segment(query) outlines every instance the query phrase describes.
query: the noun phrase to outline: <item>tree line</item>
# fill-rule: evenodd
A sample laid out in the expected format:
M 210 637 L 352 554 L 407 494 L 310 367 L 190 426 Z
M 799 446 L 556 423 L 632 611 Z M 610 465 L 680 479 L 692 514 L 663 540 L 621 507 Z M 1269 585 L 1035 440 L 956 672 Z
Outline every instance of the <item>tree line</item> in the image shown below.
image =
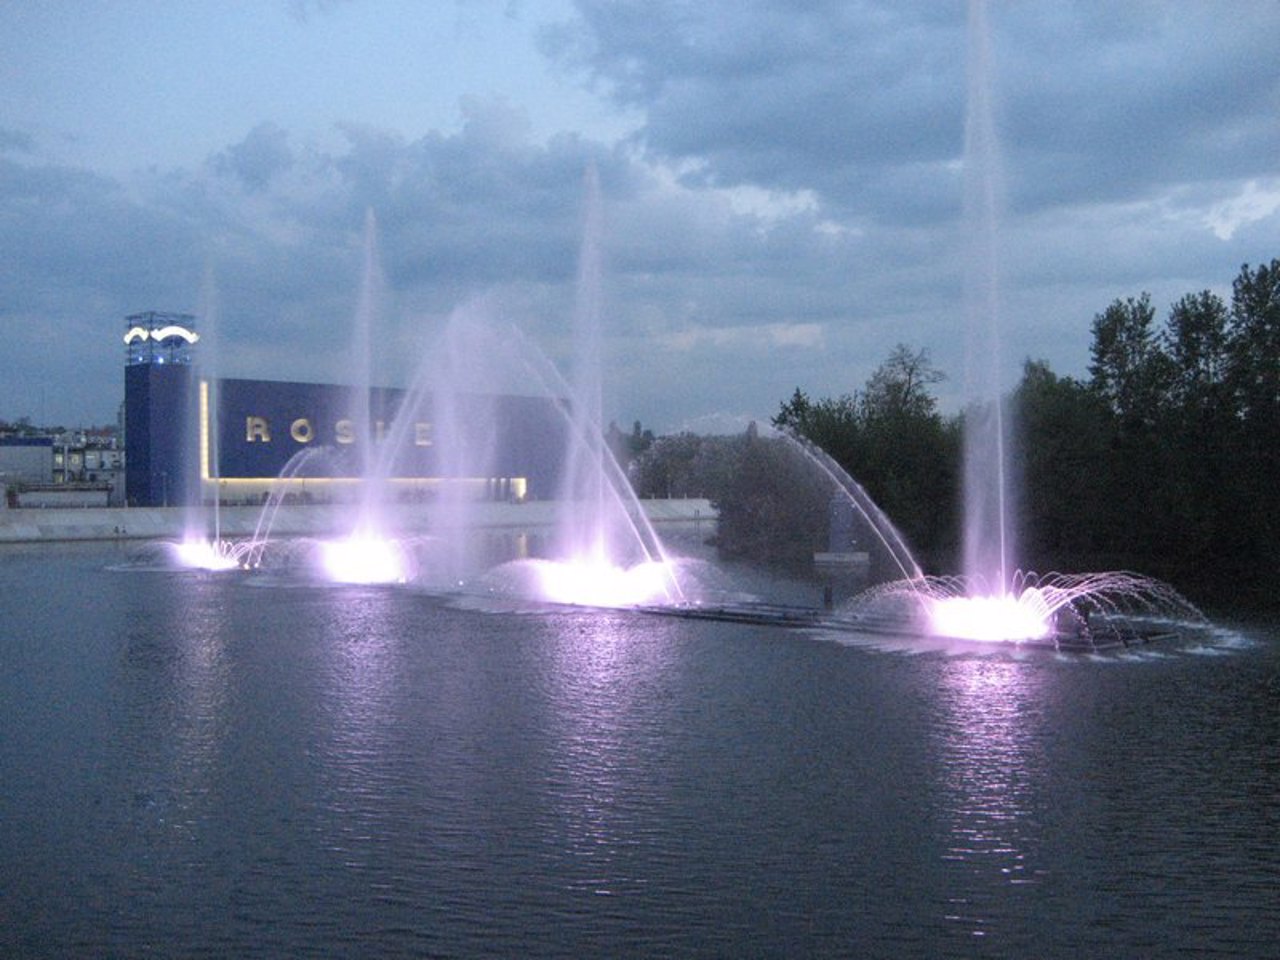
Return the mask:
M 1190 595 L 1220 603 L 1271 603 L 1280 584 L 1280 275 L 1280 259 L 1254 268 L 1244 264 L 1234 281 L 1229 303 L 1210 291 L 1188 294 L 1173 303 L 1161 325 L 1148 294 L 1115 301 L 1094 317 L 1088 380 L 1056 377 L 1045 362 L 1028 363 L 1010 404 L 1020 419 L 1024 501 L 1021 515 L 1032 557 L 1041 562 L 1097 560 L 1144 570 L 1168 578 Z
M 1213 605 L 1274 605 L 1280 582 L 1280 259 L 1241 268 L 1228 301 L 1208 290 L 1177 299 L 1161 324 L 1148 294 L 1116 300 L 1092 319 L 1088 378 L 1059 377 L 1044 360 L 1027 360 L 1020 381 L 1004 400 L 1009 414 L 1020 566 L 1028 570 L 1134 569 L 1168 580 L 1193 599 Z M 944 378 L 926 351 L 899 344 L 859 391 L 835 397 L 812 398 L 799 388 L 780 405 L 772 423 L 816 443 L 854 477 L 897 525 L 927 571 L 955 572 L 960 544 L 963 414 L 943 416 L 931 389 Z M 712 438 L 683 434 L 653 439 L 632 460 L 632 479 L 640 496 L 710 496 L 724 508 L 744 499 L 743 456 L 753 448 L 755 483 L 761 481 L 760 443 L 751 448 L 745 438 Z M 773 525 L 801 522 L 783 515 Z

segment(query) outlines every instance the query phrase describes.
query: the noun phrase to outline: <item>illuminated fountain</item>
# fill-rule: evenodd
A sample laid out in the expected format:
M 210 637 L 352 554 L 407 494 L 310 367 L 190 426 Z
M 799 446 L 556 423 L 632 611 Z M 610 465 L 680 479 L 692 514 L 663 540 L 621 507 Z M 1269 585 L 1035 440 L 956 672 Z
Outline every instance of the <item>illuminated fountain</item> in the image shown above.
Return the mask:
M 181 539 L 160 541 L 146 547 L 141 565 L 169 569 L 228 570 L 238 565 L 219 538 L 217 510 L 212 515 L 213 528 L 209 528 L 210 516 L 201 503 L 204 467 L 195 452 L 201 425 L 199 406 L 208 398 L 203 381 L 211 359 L 209 343 L 214 314 L 211 278 L 207 277 L 202 301 L 203 333 L 198 332 L 195 315 L 150 311 L 126 317 L 126 383 L 142 391 L 143 431 L 149 429 L 150 421 L 164 424 L 154 441 L 160 454 L 156 459 L 165 466 L 161 469 L 145 461 L 128 482 L 139 484 L 138 496 L 145 502 L 158 502 L 162 508 L 181 503 L 182 529 Z
M 1131 572 L 1039 575 L 1014 569 L 1013 515 L 1008 426 L 1000 389 L 1002 371 L 998 231 L 1002 186 L 1001 161 L 992 102 L 992 66 L 985 0 L 969 0 L 968 103 L 965 131 L 965 216 L 970 229 L 966 283 L 968 405 L 965 420 L 963 577 L 919 577 L 875 588 L 858 598 L 847 612 L 853 622 L 894 631 L 905 630 L 952 639 L 1090 649 L 1138 643 L 1184 629 L 1208 626 L 1203 614 L 1165 583 Z
M 251 538 L 223 537 L 219 475 L 219 382 L 216 354 L 216 307 L 211 273 L 207 271 L 201 303 L 204 331 L 190 391 L 192 407 L 186 419 L 197 442 L 188 443 L 186 449 L 195 449 L 199 470 L 192 480 L 201 493 L 187 505 L 183 540 L 166 545 L 166 560 L 180 568 L 200 570 L 259 569 L 264 565 L 319 577 L 332 582 L 368 583 L 404 583 L 413 573 L 412 559 L 399 537 L 387 525 L 385 509 L 386 475 L 377 469 L 374 449 L 370 346 L 381 281 L 376 246 L 376 225 L 371 211 L 365 221 L 361 283 L 355 315 L 352 354 L 355 361 L 354 378 L 347 401 L 350 412 L 337 446 L 315 446 L 300 451 L 285 464 L 265 499 Z M 346 477 L 357 494 L 350 531 L 338 538 L 294 537 L 290 543 L 273 539 L 272 528 L 294 482 L 309 476 Z
M 550 554 L 540 565 L 539 580 L 544 598 L 552 602 L 610 606 L 678 600 L 682 596 L 672 565 L 651 525 L 639 507 L 629 482 L 604 440 L 601 339 L 600 332 L 603 309 L 602 207 L 597 170 L 591 165 L 585 177 L 585 204 L 573 326 L 575 352 L 574 379 L 568 411 L 569 440 L 559 493 L 555 543 Z M 548 368 L 547 378 L 556 376 L 553 368 Z
M 421 589 L 505 594 L 558 603 L 611 606 L 670 601 L 681 596 L 673 567 L 606 443 L 600 421 L 600 203 L 594 172 L 588 175 L 586 212 L 572 338 L 577 354 L 572 386 L 544 355 L 509 325 L 491 322 L 492 305 L 486 299 L 459 307 L 425 352 L 410 387 L 395 397 L 371 387 L 373 324 L 382 287 L 372 214 L 366 218 L 361 292 L 355 317 L 349 441 L 334 447 L 312 447 L 289 462 L 265 503 L 244 564 L 257 569 L 275 553 L 305 576 L 341 583 L 413 583 Z M 273 545 L 271 530 L 291 479 L 311 475 L 352 477 L 358 492 L 351 506 L 349 531 L 334 538 L 307 538 L 284 549 Z M 510 471 L 541 442 L 543 458 L 563 454 L 551 509 L 522 511 L 538 532 L 521 538 L 516 561 L 494 561 L 484 543 L 485 517 L 493 502 L 523 499 L 524 483 Z M 396 501 L 405 488 L 392 478 L 432 476 L 429 488 L 420 486 L 419 521 L 429 517 L 430 537 L 404 528 L 406 509 Z M 510 426 L 513 416 L 531 417 L 539 426 L 532 436 L 518 437 Z
M 403 583 L 413 575 L 410 553 L 386 521 L 390 470 L 387 460 L 377 455 L 371 398 L 373 389 L 372 360 L 373 324 L 379 310 L 379 300 L 384 287 L 378 254 L 376 221 L 372 209 L 366 211 L 360 293 L 355 316 L 353 347 L 356 377 L 351 390 L 351 422 L 354 432 L 352 445 L 358 461 L 355 474 L 359 479 L 356 516 L 352 528 L 344 537 L 320 542 L 320 562 L 325 576 L 333 582 L 361 584 Z
M 218 313 L 216 287 L 211 266 L 206 266 L 198 313 L 203 331 L 192 374 L 197 388 L 188 392 L 188 402 L 193 405 L 184 418 L 188 428 L 197 434 L 197 471 L 191 483 L 201 494 L 185 507 L 183 540 L 174 546 L 174 556 L 182 567 L 213 571 L 235 570 L 243 566 L 247 547 L 222 538 L 221 511 L 217 466 L 217 385 Z M 204 501 L 211 489 L 211 507 L 207 510 Z M 212 481 L 210 490 L 205 489 L 206 481 Z
M 510 390 L 514 382 L 554 400 L 563 455 L 551 528 L 534 554 L 498 566 L 470 585 L 475 591 L 562 604 L 607 607 L 673 603 L 683 598 L 674 560 L 668 556 L 638 501 L 625 474 L 605 442 L 602 415 L 600 329 L 602 309 L 601 200 L 596 172 L 589 168 L 586 177 L 586 200 L 572 330 L 574 360 L 572 384 L 564 378 L 541 350 L 512 327 L 490 323 L 486 303 L 456 311 L 445 339 L 448 372 L 435 378 L 436 384 L 483 383 L 496 390 Z M 437 429 L 445 454 L 454 447 L 475 456 L 482 442 L 465 436 L 466 419 L 458 415 L 461 396 L 437 386 Z M 465 516 L 468 504 L 454 501 L 449 512 L 454 518 Z M 483 369 L 477 369 L 477 358 L 483 358 Z
M 998 237 L 998 223 L 1003 190 L 1001 158 L 994 120 L 990 39 L 984 0 L 971 0 L 969 7 L 968 93 L 965 132 L 964 194 L 965 219 L 969 227 L 965 292 L 967 405 L 964 435 L 964 467 L 963 590 L 928 590 L 931 633 L 985 640 L 1034 640 L 1053 630 L 1038 593 L 1018 590 L 1010 569 L 1014 553 L 1007 417 L 1000 386 L 1003 373 Z

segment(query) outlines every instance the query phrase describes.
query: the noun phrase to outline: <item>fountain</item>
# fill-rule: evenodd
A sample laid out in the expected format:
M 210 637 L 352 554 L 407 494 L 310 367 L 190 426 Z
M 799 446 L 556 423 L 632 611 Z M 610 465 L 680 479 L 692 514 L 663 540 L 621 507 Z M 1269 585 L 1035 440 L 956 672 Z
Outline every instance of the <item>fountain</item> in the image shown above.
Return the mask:
M 680 587 L 658 537 L 639 508 L 628 481 L 604 440 L 601 338 L 600 333 L 603 309 L 602 205 L 598 173 L 593 164 L 586 171 L 582 237 L 573 320 L 573 340 L 576 350 L 573 388 L 567 392 L 569 441 L 559 495 L 554 558 L 541 566 L 539 579 L 545 598 L 556 602 L 616 606 L 681 598 Z M 547 365 L 546 378 L 556 378 L 555 370 Z
M 220 494 L 217 471 L 217 387 L 218 311 L 215 280 L 212 265 L 206 265 L 198 310 L 202 331 L 200 346 L 193 368 L 195 390 L 189 392 L 189 403 L 194 407 L 186 412 L 184 420 L 189 429 L 197 433 L 197 472 L 192 482 L 199 495 L 185 506 L 183 540 L 173 545 L 174 556 L 179 566 L 217 572 L 238 569 L 242 563 L 234 544 L 222 538 Z M 211 509 L 206 511 L 204 502 L 211 492 Z
M 394 395 L 373 387 L 371 343 L 383 285 L 372 212 L 365 219 L 360 292 L 354 319 L 352 380 L 344 421 L 349 427 L 334 446 L 311 445 L 290 459 L 267 495 L 252 539 L 242 542 L 194 538 L 179 558 L 185 566 L 258 569 L 274 555 L 296 566 L 304 576 L 335 583 L 411 583 L 431 589 L 519 592 L 542 601 L 597 606 L 670 602 L 682 596 L 674 568 L 603 437 L 600 338 L 602 274 L 601 201 L 597 175 L 587 172 L 585 214 L 572 337 L 577 353 L 571 385 L 545 356 L 514 329 L 490 321 L 491 304 L 485 299 L 455 309 L 444 332 L 424 355 L 410 389 Z M 546 535 L 521 539 L 522 556 L 494 571 L 476 545 L 486 500 L 520 498 L 524 493 L 500 479 L 518 458 L 502 443 L 546 443 L 563 451 L 557 493 Z M 303 546 L 274 547 L 272 529 L 288 489 L 308 475 L 349 477 L 356 491 L 346 532 L 333 538 L 306 537 Z M 432 537 L 403 529 L 405 510 L 396 501 L 404 488 L 394 477 L 430 475 L 429 501 L 413 509 L 430 523 Z M 536 409 L 542 440 L 513 438 L 506 422 L 518 405 Z M 546 524 L 546 511 L 530 511 L 535 526 Z M 429 491 L 420 483 L 414 489 L 420 501 Z
M 880 586 L 857 598 L 846 613 L 849 621 L 862 627 L 984 642 L 1008 642 L 1090 650 L 1144 642 L 1185 628 L 1200 629 L 1208 625 L 1202 613 L 1169 586 L 1151 578 L 1128 572 L 1040 575 L 1015 569 L 1007 419 L 1000 387 L 1002 373 L 998 231 L 1002 189 L 1001 161 L 992 100 L 992 65 L 986 0 L 969 0 L 968 92 L 965 131 L 965 215 L 969 230 L 966 282 L 967 355 L 964 486 L 963 575 L 959 577 L 918 577 Z
M 576 353 L 571 383 L 513 327 L 492 324 L 488 300 L 455 309 L 435 356 L 425 358 L 411 387 L 391 410 L 382 396 L 375 412 L 370 343 L 381 285 L 373 213 L 365 218 L 362 280 L 356 314 L 349 445 L 344 450 L 313 450 L 286 469 L 301 472 L 311 456 L 344 459 L 358 490 L 349 530 L 340 537 L 311 542 L 320 576 L 331 583 L 430 583 L 492 596 L 587 606 L 623 606 L 729 619 L 1093 649 L 1163 636 L 1170 622 L 1204 625 L 1204 618 L 1170 587 L 1133 573 L 1040 575 L 1015 569 L 1007 425 L 1000 389 L 1001 349 L 997 237 L 1000 180 L 985 2 L 971 0 L 968 111 L 965 141 L 965 211 L 973 235 L 966 287 L 968 350 L 965 467 L 964 573 L 957 577 L 926 577 L 893 527 L 858 484 L 823 453 L 794 437 L 782 438 L 803 456 L 827 502 L 833 531 L 845 514 L 860 517 L 862 542 L 872 546 L 889 580 L 865 590 L 838 611 L 711 605 L 685 596 L 674 560 L 667 555 L 603 435 L 600 330 L 603 311 L 602 216 L 598 175 L 588 169 L 572 331 Z M 475 480 L 500 474 L 502 401 L 510 401 L 513 384 L 533 388 L 557 419 L 551 431 L 563 456 L 548 534 L 523 540 L 518 558 L 478 569 L 474 543 L 481 507 Z M 433 538 L 409 537 L 393 520 L 391 488 L 411 431 L 425 422 L 431 427 L 429 463 L 438 481 L 430 511 Z M 218 563 L 259 567 L 281 497 L 273 492 L 251 544 L 212 550 Z M 858 557 L 847 543 L 834 545 L 828 555 Z M 386 436 L 372 428 L 376 418 L 390 423 Z M 424 561 L 419 547 L 431 539 L 430 561 Z M 205 552 L 188 561 L 203 566 Z
M 328 580 L 341 583 L 368 584 L 405 582 L 413 574 L 409 555 L 394 531 L 389 529 L 386 516 L 390 467 L 387 458 L 377 456 L 372 405 L 372 357 L 373 327 L 384 285 L 377 247 L 377 225 L 372 208 L 365 215 L 360 291 L 355 316 L 352 352 L 355 376 L 350 391 L 350 420 L 354 429 L 355 476 L 359 478 L 355 520 L 348 534 L 335 540 L 324 540 L 320 546 L 320 562 Z

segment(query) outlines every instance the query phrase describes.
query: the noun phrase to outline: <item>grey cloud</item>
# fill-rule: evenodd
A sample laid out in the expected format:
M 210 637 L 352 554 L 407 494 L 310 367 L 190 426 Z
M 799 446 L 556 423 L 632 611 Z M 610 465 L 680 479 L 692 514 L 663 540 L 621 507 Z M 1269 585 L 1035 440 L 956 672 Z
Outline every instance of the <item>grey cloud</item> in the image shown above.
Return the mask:
M 32 152 L 34 148 L 34 139 L 28 134 L 21 131 L 4 128 L 0 128 L 0 153 L 19 153 L 23 154 Z
M 1005 126 L 1013 160 L 1009 169 L 1027 206 L 1104 201 L 1148 195 L 1188 181 L 1273 174 L 1280 149 L 1280 130 L 1273 120 L 1280 97 L 1280 75 L 1274 68 L 1274 52 L 1280 41 L 1280 8 L 1269 2 L 1218 5 L 1152 3 L 1072 5 L 1070 16 L 1052 13 L 1050 4 L 1011 5 L 1000 54 L 1005 61 L 1001 84 L 1006 93 Z
M 683 5 L 651 0 L 642 4 L 582 4 L 580 18 L 546 43 L 647 117 L 638 140 L 604 145 L 569 132 L 538 142 L 518 104 L 468 98 L 460 130 L 407 136 L 352 122 L 334 147 L 264 122 L 196 170 L 145 171 L 129 184 L 68 168 L 41 166 L 18 153 L 0 156 L 0 281 L 8 316 L 39 317 L 84 332 L 66 346 L 68 397 L 98 382 L 83 404 L 109 417 L 120 389 L 115 329 L 124 313 L 140 309 L 195 309 L 206 263 L 217 277 L 222 360 L 242 376 L 341 378 L 358 293 L 364 211 L 374 209 L 388 290 L 380 373 L 394 381 L 407 381 L 414 342 L 454 307 L 484 293 L 552 355 L 564 353 L 581 232 L 584 170 L 595 164 L 605 193 L 608 336 L 617 416 L 663 428 L 710 409 L 745 410 L 767 417 L 797 384 L 817 395 L 855 390 L 897 341 L 929 347 L 954 384 L 963 381 L 956 311 L 964 265 L 958 162 L 963 122 L 962 6 L 933 3 Z M 1028 321 L 1012 338 L 1011 364 L 1052 347 L 1055 370 L 1078 374 L 1087 348 L 1089 318 L 1113 298 L 1151 289 L 1158 302 L 1232 278 L 1239 263 L 1276 256 L 1274 217 L 1219 241 L 1197 218 L 1268 156 L 1274 129 L 1257 121 L 1275 100 L 1275 80 L 1253 57 L 1268 42 L 1265 24 L 1248 37 L 1117 12 L 1103 30 L 1092 7 L 1071 5 L 1044 26 L 1031 15 L 1060 9 L 1028 0 L 998 25 L 1006 140 L 1018 214 L 1007 226 L 1011 312 Z M 780 214 L 755 214 L 722 188 L 742 185 L 814 195 Z M 1205 34 L 1204 46 L 1174 59 L 1151 39 L 1153 30 Z M 1125 59 L 1140 63 L 1149 79 L 1124 88 Z M 1183 184 L 1216 166 L 1222 180 Z M 1244 158 L 1214 152 L 1245 143 Z M 0 412 L 14 405 L 0 384 Z
M 580 0 L 576 19 L 544 33 L 544 50 L 644 115 L 642 140 L 655 156 L 696 163 L 695 181 L 727 186 L 749 183 L 775 189 L 813 188 L 832 212 L 872 216 L 881 221 L 955 217 L 956 207 L 938 195 L 925 200 L 902 167 L 932 171 L 949 187 L 945 167 L 961 157 L 966 42 L 963 4 L 885 2 L 786 4 L 764 2 L 685 4 L 670 0 L 624 3 Z M 1270 0 L 1224 5 L 1160 2 L 1059 4 L 1051 0 L 992 5 L 991 14 L 1012 203 L 1021 208 L 1103 201 L 1157 191 L 1212 170 L 1215 176 L 1255 176 L 1271 172 L 1280 149 L 1280 127 L 1274 121 L 1280 86 L 1273 53 L 1280 45 L 1280 9 Z
M 16 280 L 8 290 L 9 304 L 15 308 L 38 311 L 53 303 L 75 302 L 77 296 L 108 286 L 155 289 L 181 268 L 174 253 L 190 246 L 192 236 L 183 223 L 137 203 L 116 182 L 84 171 L 48 165 L 23 165 L 0 160 L 0 215 L 7 228 L 0 232 L 0 256 L 15 278 L 30 278 L 29 283 Z
M 608 87 L 617 99 L 645 110 L 644 143 L 658 156 L 701 161 L 697 177 L 722 186 L 751 183 L 777 189 L 819 188 L 828 203 L 838 206 L 876 199 L 866 188 L 888 164 L 937 162 L 956 157 L 961 133 L 963 82 L 963 22 L 953 14 L 938 16 L 938 4 L 810 4 L 801 9 L 770 3 L 684 5 L 671 3 L 615 4 L 583 2 L 578 20 L 544 36 L 544 48 Z
M 293 165 L 294 159 L 287 132 L 274 123 L 264 122 L 254 127 L 241 142 L 228 148 L 213 159 L 213 166 L 218 172 L 233 175 L 250 191 L 262 190 L 277 176 L 286 171 Z
M 16 334 L 5 354 L 6 375 L 0 378 L 0 409 L 47 415 L 51 420 L 73 424 L 112 421 L 120 398 L 120 331 L 124 315 L 162 304 L 184 308 L 192 301 L 178 294 L 194 288 L 200 266 L 191 253 L 198 237 L 182 220 L 135 200 L 119 183 L 84 171 L 49 165 L 23 165 L 0 158 L 0 324 Z M 38 390 L 45 403 L 39 412 L 30 405 Z

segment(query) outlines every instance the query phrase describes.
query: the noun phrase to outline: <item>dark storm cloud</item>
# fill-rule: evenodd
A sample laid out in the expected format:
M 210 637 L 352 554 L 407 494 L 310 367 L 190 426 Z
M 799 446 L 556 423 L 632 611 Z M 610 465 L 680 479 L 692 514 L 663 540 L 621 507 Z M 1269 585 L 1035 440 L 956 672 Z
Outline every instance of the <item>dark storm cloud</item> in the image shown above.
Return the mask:
M 136 202 L 117 182 L 89 172 L 50 165 L 29 165 L 0 160 L 0 215 L 5 227 L 0 233 L 0 257 L 13 279 L 6 287 L 9 308 L 26 312 L 75 304 L 78 297 L 111 289 L 131 289 L 145 297 L 166 287 L 162 278 L 175 274 L 177 252 L 190 246 L 194 235 L 181 221 Z
M 545 32 L 543 43 L 548 52 L 583 70 L 621 102 L 644 110 L 643 142 L 656 155 L 697 164 L 689 178 L 728 187 L 745 182 L 780 190 L 817 189 L 829 205 L 887 207 L 894 197 L 914 197 L 914 191 L 890 167 L 937 168 L 957 156 L 963 112 L 963 16 L 936 3 L 876 5 L 840 2 L 791 5 L 764 2 L 718 5 L 583 2 L 578 21 Z
M 112 421 L 119 401 L 122 321 L 126 314 L 171 301 L 175 280 L 194 286 L 198 272 L 192 270 L 188 252 L 198 237 L 189 224 L 163 211 L 138 202 L 117 182 L 85 171 L 44 164 L 23 164 L 0 158 L 0 288 L 3 292 L 3 325 L 7 336 L 4 377 L 0 377 L 0 417 L 27 415 L 72 425 Z
M 965 83 L 965 4 L 928 2 L 690 4 L 668 0 L 623 3 L 581 0 L 578 20 L 545 31 L 543 48 L 646 117 L 639 136 L 654 155 L 692 165 L 691 178 L 726 186 L 747 183 L 785 191 L 811 187 L 831 209 L 892 221 L 950 217 L 955 214 L 954 164 L 961 156 Z M 1272 173 L 1280 147 L 1280 73 L 1273 64 L 1280 45 L 1280 7 L 1271 0 L 1223 4 L 1028 2 L 991 5 L 1001 111 L 1014 202 L 1028 207 L 1086 202 L 1152 191 L 1189 177 L 1242 177 Z
M 530 140 L 527 119 L 506 104 L 473 100 L 464 104 L 464 124 L 455 135 L 431 132 L 412 142 L 380 130 L 352 125 L 344 126 L 345 150 L 320 158 L 334 178 L 326 188 L 327 229 L 349 229 L 367 208 L 376 211 L 389 279 L 399 288 L 438 286 L 455 292 L 500 283 L 564 281 L 573 273 L 583 173 L 589 161 L 607 169 L 613 164 L 606 152 L 568 134 L 541 145 Z
M 1030 204 L 1079 203 L 1147 195 L 1186 182 L 1274 175 L 1280 150 L 1280 72 L 1275 69 L 1275 51 L 1280 45 L 1280 4 L 1261 0 L 1228 4 L 1012 4 L 999 10 L 1009 18 L 999 36 L 1006 137 L 1018 194 Z
M 621 148 L 607 148 L 568 133 L 536 143 L 521 112 L 501 102 L 473 100 L 464 105 L 464 123 L 455 135 L 433 131 L 415 140 L 367 127 L 345 124 L 335 145 L 296 142 L 284 129 L 264 123 L 193 170 L 142 171 L 127 182 L 70 168 L 0 159 L 0 250 L 7 314 L 83 333 L 69 339 L 64 351 L 68 404 L 79 390 L 93 397 L 82 405 L 113 412 L 118 381 L 117 329 L 126 313 L 147 309 L 201 311 L 206 271 L 215 280 L 220 359 L 243 374 L 314 379 L 341 377 L 359 288 L 365 211 L 373 210 L 388 290 L 387 347 L 410 340 L 425 318 L 440 318 L 461 301 L 495 290 L 511 290 L 512 320 L 555 339 L 569 312 L 581 233 L 584 172 L 594 164 L 610 196 L 640 202 L 651 184 L 649 176 Z M 661 246 L 662 224 L 654 222 L 643 242 Z M 9 411 L 22 398 L 8 390 L 1 400 Z M 90 369 L 98 373 L 92 386 L 73 371 Z M 402 380 L 412 372 L 402 366 L 388 375 Z

